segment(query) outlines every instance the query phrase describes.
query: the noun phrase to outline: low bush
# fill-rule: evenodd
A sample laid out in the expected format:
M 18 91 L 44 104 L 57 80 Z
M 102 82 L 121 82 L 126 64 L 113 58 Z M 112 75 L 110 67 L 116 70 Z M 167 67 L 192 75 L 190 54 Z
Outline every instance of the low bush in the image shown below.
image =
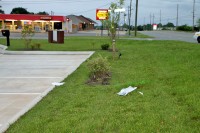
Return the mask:
M 107 59 L 108 58 L 103 58 L 100 54 L 99 57 L 89 60 L 87 65 L 88 65 L 89 70 L 90 72 L 89 76 L 90 78 L 89 83 L 95 83 L 108 84 L 108 80 L 110 77 L 110 65 Z
M 31 49 L 33 50 L 37 50 L 35 49 L 39 50 L 41 46 L 41 44 L 39 43 L 34 43 L 36 44 L 31 44 Z
M 108 49 L 110 45 L 108 44 L 102 44 L 101 46 L 102 50 L 108 50 Z

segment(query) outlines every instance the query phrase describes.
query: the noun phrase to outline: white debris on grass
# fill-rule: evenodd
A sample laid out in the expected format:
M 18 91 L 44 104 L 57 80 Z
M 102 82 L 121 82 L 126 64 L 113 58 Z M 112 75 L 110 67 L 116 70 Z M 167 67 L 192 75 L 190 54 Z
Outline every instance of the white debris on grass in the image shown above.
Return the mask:
M 137 89 L 137 87 L 135 87 L 129 86 L 128 88 L 124 88 L 118 93 L 117 94 L 121 96 L 125 96 L 129 93 Z
M 142 95 L 144 95 L 143 92 L 139 92 L 141 91 L 137 92 L 140 93 Z
M 60 82 L 62 83 L 57 82 L 53 82 L 52 85 L 58 86 L 62 86 L 65 82 Z
M 3 55 L 6 50 L 8 47 L 4 45 L 1 45 L 0 43 L 0 55 Z

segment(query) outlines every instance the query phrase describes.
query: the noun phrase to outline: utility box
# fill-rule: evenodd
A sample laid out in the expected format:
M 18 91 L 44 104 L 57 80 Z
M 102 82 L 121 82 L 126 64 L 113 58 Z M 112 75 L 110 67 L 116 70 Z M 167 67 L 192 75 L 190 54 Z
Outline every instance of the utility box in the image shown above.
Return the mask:
M 64 31 L 58 31 L 60 30 L 56 31 L 57 30 L 53 31 L 48 31 L 48 42 L 51 43 L 58 43 L 63 44 L 64 42 Z
M 49 43 L 53 43 L 53 31 L 48 31 L 48 41 Z
M 7 39 L 7 46 L 10 46 L 10 41 L 9 37 L 10 35 L 10 31 L 8 30 L 0 30 L 2 31 L 2 35 L 6 37 Z

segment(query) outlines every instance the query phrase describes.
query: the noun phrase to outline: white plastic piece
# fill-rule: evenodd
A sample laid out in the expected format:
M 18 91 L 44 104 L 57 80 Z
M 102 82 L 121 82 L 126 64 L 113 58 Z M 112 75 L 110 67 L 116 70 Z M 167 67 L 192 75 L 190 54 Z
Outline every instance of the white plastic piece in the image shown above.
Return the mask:
M 144 95 L 143 92 L 139 92 L 141 91 L 137 92 L 140 93 L 142 95 Z
M 59 86 L 63 85 L 65 83 L 63 82 L 61 83 L 57 82 L 53 82 L 52 85 Z
M 8 47 L 4 45 L 1 45 L 0 43 L 0 54 L 4 54 L 4 53 Z
M 117 94 L 121 96 L 125 96 L 129 93 L 137 89 L 137 87 L 135 87 L 129 86 L 128 88 L 124 88 L 118 93 Z

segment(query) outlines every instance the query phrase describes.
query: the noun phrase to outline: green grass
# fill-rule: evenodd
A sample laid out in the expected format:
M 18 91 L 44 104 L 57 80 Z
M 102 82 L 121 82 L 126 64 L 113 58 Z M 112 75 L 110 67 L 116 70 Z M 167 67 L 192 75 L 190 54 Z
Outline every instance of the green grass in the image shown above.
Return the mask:
M 44 40 L 37 40 L 42 43 L 42 50 L 94 50 L 90 43 L 95 41 L 95 48 L 96 52 L 92 59 L 99 54 L 108 57 L 112 67 L 112 78 L 109 85 L 105 86 L 98 85 L 96 86 L 91 86 L 84 84 L 88 79 L 89 71 L 87 67 L 87 62 L 83 63 L 74 73 L 64 80 L 65 85 L 56 88 L 45 97 L 32 109 L 22 117 L 8 129 L 8 133 L 21 132 L 19 133 L 36 132 L 46 133 L 53 132 L 65 133 L 72 132 L 116 132 L 121 133 L 126 132 L 135 133 L 164 132 L 181 133 L 185 132 L 192 133 L 196 133 L 200 131 L 200 75 L 200 46 L 195 44 L 176 41 L 144 41 L 122 40 L 117 40 L 117 47 L 122 54 L 121 59 L 113 61 L 111 52 L 104 51 L 100 50 L 100 44 L 109 41 L 106 39 L 102 39 L 86 37 L 78 38 L 67 38 L 64 45 L 56 44 L 49 44 Z M 118 96 L 117 93 L 123 88 L 129 86 L 138 86 L 137 90 L 129 94 L 125 97 Z M 9 48 L 12 50 L 21 50 L 23 46 L 19 40 L 12 40 L 14 44 Z M 138 91 L 144 92 L 143 96 L 138 93 Z
M 40 43 L 41 45 L 41 49 L 39 50 L 52 51 L 71 51 L 71 50 L 75 51 L 79 51 L 98 50 L 102 44 L 107 43 L 109 43 L 111 46 L 110 39 L 107 37 L 69 37 L 65 38 L 64 44 L 48 43 L 48 40 L 44 39 L 38 40 L 32 40 L 32 43 L 30 44 Z M 8 50 L 16 50 L 20 51 L 23 50 L 27 50 L 25 47 L 24 41 L 20 39 L 11 39 L 10 42 L 10 48 L 9 46 Z M 6 39 L 0 39 L 1 44 L 7 45 L 6 44 Z M 28 50 L 31 50 L 30 46 Z

